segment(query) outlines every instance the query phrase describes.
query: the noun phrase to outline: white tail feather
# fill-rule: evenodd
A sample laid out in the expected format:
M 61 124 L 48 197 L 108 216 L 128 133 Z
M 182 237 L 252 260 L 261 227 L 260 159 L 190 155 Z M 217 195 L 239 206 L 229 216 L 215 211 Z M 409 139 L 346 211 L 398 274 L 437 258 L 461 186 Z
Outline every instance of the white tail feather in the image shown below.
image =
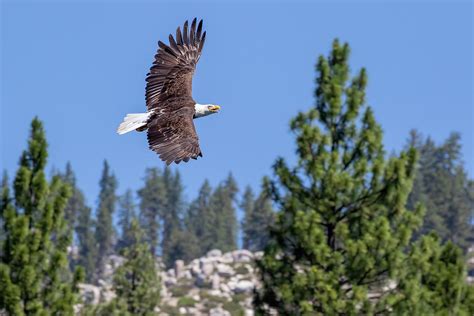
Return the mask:
M 149 113 L 130 113 L 132 114 L 127 114 L 123 121 L 119 126 L 117 130 L 117 133 L 121 135 L 131 131 L 133 131 L 137 129 L 146 125 L 149 115 Z

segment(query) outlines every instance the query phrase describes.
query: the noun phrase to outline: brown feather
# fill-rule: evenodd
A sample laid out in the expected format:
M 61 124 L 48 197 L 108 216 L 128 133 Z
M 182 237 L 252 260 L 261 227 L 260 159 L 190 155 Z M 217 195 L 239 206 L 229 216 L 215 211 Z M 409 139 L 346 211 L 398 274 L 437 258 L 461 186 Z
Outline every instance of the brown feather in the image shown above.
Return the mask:
M 183 43 L 180 27 L 178 27 L 176 31 L 176 40 L 178 45 L 183 45 Z
M 195 44 L 195 39 L 196 23 L 197 19 L 195 18 L 194 18 L 191 25 L 190 38 L 190 44 L 194 46 Z
M 187 20 L 183 26 L 183 33 L 178 26 L 175 37 L 169 35 L 169 46 L 159 40 L 158 44 L 159 48 L 146 79 L 146 103 L 149 112 L 153 112 L 147 123 L 148 131 L 147 137 L 150 149 L 156 152 L 166 164 L 185 162 L 202 156 L 197 135 L 193 124 L 194 106 L 195 102 L 192 97 L 192 78 L 197 64 L 199 60 L 207 32 L 201 34 L 203 20 L 199 21 L 196 29 L 197 19 L 194 18 L 189 29 Z
M 185 21 L 183 28 L 183 38 L 184 44 L 189 46 L 188 33 L 188 21 Z

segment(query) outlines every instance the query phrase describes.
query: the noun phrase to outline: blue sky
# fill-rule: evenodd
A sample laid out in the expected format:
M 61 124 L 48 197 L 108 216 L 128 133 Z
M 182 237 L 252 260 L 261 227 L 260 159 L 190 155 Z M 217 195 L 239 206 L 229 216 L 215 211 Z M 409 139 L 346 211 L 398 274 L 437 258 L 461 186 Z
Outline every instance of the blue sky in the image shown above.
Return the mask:
M 248 184 L 258 188 L 261 177 L 271 173 L 270 167 L 277 156 L 294 157 L 293 136 L 289 133 L 288 122 L 299 110 L 307 109 L 313 104 L 314 66 L 317 55 L 328 53 L 333 39 L 337 37 L 351 45 L 353 71 L 365 66 L 369 73 L 368 100 L 384 130 L 386 151 L 398 150 L 404 145 L 410 129 L 415 128 L 439 142 L 445 139 L 452 130 L 462 134 L 464 160 L 471 178 L 474 172 L 473 99 L 473 8 L 471 2 L 439 1 L 377 3 L 373 1 L 333 2 L 160 2 L 49 2 L 3 1 L 1 13 L 1 155 L 0 166 L 11 174 L 16 170 L 19 155 L 25 146 L 31 119 L 37 115 L 44 121 L 50 146 L 49 168 L 63 168 L 67 160 L 71 162 L 90 204 L 95 205 L 102 162 L 106 158 L 120 181 L 119 192 L 140 187 L 146 167 L 163 167 L 162 163 L 154 153 L 148 150 L 145 134 L 136 133 L 119 136 L 114 132 L 125 114 L 144 111 L 144 79 L 153 59 L 158 39 L 163 40 L 187 19 L 203 18 L 208 35 L 205 48 L 194 79 L 194 98 L 201 103 L 213 103 L 222 105 L 222 113 L 196 121 L 204 158 L 174 167 L 181 172 L 189 199 L 194 197 L 205 177 L 214 185 L 232 171 L 241 187 Z

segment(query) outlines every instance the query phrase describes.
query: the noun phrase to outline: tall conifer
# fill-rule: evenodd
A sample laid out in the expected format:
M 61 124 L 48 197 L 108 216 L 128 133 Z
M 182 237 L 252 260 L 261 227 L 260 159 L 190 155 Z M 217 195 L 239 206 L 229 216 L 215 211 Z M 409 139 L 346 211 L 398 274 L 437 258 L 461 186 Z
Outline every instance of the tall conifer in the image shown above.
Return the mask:
M 118 223 L 120 227 L 120 237 L 118 241 L 117 246 L 118 250 L 128 247 L 131 243 L 132 239 L 131 232 L 131 224 L 132 220 L 136 218 L 135 209 L 135 205 L 132 192 L 129 188 L 119 199 L 119 221 Z
M 241 206 L 244 211 L 244 218 L 242 222 L 243 242 L 243 248 L 253 251 L 259 251 L 264 249 L 268 243 L 269 239 L 268 231 L 271 224 L 273 223 L 274 213 L 271 200 L 267 192 L 263 190 L 256 199 L 250 187 L 245 190 Z
M 83 194 L 77 186 L 76 183 L 76 177 L 70 162 L 66 163 L 66 168 L 64 172 L 60 174 L 62 180 L 71 187 L 72 194 L 68 201 L 65 211 L 65 219 L 69 230 L 73 233 L 76 223 L 78 214 L 80 213 L 81 209 L 85 204 L 85 200 Z
M 107 161 L 104 161 L 101 179 L 99 184 L 100 188 L 97 216 L 97 224 L 95 232 L 96 240 L 98 247 L 97 267 L 99 271 L 99 276 L 102 274 L 106 258 L 112 253 L 114 248 L 115 232 L 113 224 L 113 215 L 115 211 L 117 196 L 116 198 L 117 181 L 115 177 L 112 173 L 109 165 Z
M 13 183 L 13 197 L 11 197 L 7 185 L 3 186 L 1 212 L 4 222 L 5 239 L 0 264 L 0 310 L 4 310 L 11 315 L 73 315 L 73 306 L 76 302 L 75 291 L 78 289 L 74 286 L 78 280 L 71 276 L 68 269 L 67 248 L 71 242 L 71 234 L 68 232 L 64 218 L 64 211 L 71 192 L 69 186 L 62 181 L 59 176 L 54 176 L 48 183 L 44 171 L 47 160 L 47 143 L 43 126 L 39 119 L 35 118 L 31 124 L 31 131 L 28 143 L 28 147 L 21 156 L 20 165 Z
M 85 272 L 86 281 L 92 283 L 98 280 L 98 272 L 96 268 L 98 253 L 98 245 L 96 241 L 95 230 L 96 222 L 92 216 L 92 209 L 85 205 L 81 210 L 77 218 L 76 232 L 78 243 L 78 253 L 79 253 L 77 265 L 84 268 Z
M 212 189 L 207 178 L 200 187 L 197 198 L 190 204 L 185 221 L 185 225 L 187 230 L 192 233 L 193 239 L 196 244 L 192 252 L 189 256 L 191 258 L 197 258 L 206 254 L 210 250 L 211 250 L 215 241 L 214 239 L 215 221 L 216 216 L 213 212 L 213 210 L 210 206 L 210 201 L 212 193 Z
M 280 157 L 274 165 L 275 180 L 267 187 L 280 211 L 271 230 L 271 241 L 258 265 L 263 287 L 255 293 L 255 304 L 259 312 L 266 312 L 269 307 L 284 315 L 376 315 L 383 314 L 410 315 L 457 314 L 472 314 L 463 298 L 468 297 L 469 289 L 464 282 L 465 268 L 458 253 L 440 245 L 436 238 L 425 236 L 413 245 L 411 235 L 421 225 L 423 209 L 419 206 L 410 211 L 405 206 L 413 183 L 417 154 L 413 148 L 387 160 L 382 144 L 382 130 L 375 120 L 372 109 L 365 105 L 366 70 L 362 69 L 349 81 L 349 46 L 335 40 L 329 58 L 320 57 L 317 63 L 318 74 L 315 106 L 306 112 L 299 113 L 291 122 L 291 130 L 296 134 L 297 164 L 292 168 Z M 438 270 L 447 275 L 450 270 L 457 290 L 442 292 L 443 277 L 439 277 Z M 443 301 L 439 303 L 436 295 L 441 295 Z
M 408 143 L 414 145 L 420 153 L 414 188 L 408 199 L 408 205 L 412 206 L 419 202 L 425 203 L 427 211 L 423 225 L 419 234 L 424 234 L 434 231 L 440 236 L 443 242 L 449 240 L 466 250 L 471 245 L 474 234 L 474 227 L 471 222 L 474 208 L 474 189 L 461 160 L 461 153 L 460 134 L 452 133 L 444 143 L 438 145 L 429 137 L 425 139 L 416 131 L 412 131 Z
M 158 277 L 156 266 L 153 255 L 149 252 L 149 246 L 143 238 L 143 232 L 140 227 L 137 219 L 132 219 L 130 226 L 130 245 L 123 249 L 122 254 L 125 258 L 126 262 L 118 268 L 114 276 L 113 287 L 117 296 L 116 305 L 124 309 L 131 315 L 156 315 L 155 310 L 159 303 L 161 283 Z
M 236 249 L 237 245 L 237 224 L 235 202 L 238 189 L 237 184 L 232 174 L 229 174 L 225 181 L 218 185 L 218 186 L 213 193 L 210 202 L 210 206 L 215 217 L 214 221 L 213 238 L 214 242 L 210 245 L 213 248 L 219 249 L 225 252 Z
M 164 171 L 163 176 L 163 180 L 166 192 L 166 205 L 161 215 L 163 222 L 162 243 L 161 241 L 162 254 L 163 260 L 167 266 L 171 266 L 175 260 L 180 259 L 184 252 L 183 241 L 184 241 L 183 220 L 184 203 L 183 198 L 183 186 L 181 181 L 181 177 L 178 171 L 173 173 L 170 168 L 166 167 Z
M 137 192 L 140 199 L 139 207 L 140 211 L 139 217 L 141 225 L 145 233 L 145 238 L 149 245 L 151 253 L 155 256 L 157 255 L 160 231 L 161 215 L 164 211 L 166 206 L 166 189 L 163 181 L 162 174 L 157 168 L 148 168 L 145 173 L 144 184 L 142 188 Z

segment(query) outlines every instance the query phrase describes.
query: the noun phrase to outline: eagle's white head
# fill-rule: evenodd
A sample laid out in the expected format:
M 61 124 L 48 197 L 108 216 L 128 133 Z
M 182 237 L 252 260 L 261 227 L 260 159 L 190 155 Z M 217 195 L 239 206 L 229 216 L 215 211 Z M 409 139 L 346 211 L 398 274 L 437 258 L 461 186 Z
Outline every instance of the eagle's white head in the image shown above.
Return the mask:
M 220 107 L 219 105 L 209 104 L 200 104 L 196 103 L 195 106 L 195 111 L 194 118 L 198 118 L 206 116 L 211 114 L 218 113 L 220 109 Z

